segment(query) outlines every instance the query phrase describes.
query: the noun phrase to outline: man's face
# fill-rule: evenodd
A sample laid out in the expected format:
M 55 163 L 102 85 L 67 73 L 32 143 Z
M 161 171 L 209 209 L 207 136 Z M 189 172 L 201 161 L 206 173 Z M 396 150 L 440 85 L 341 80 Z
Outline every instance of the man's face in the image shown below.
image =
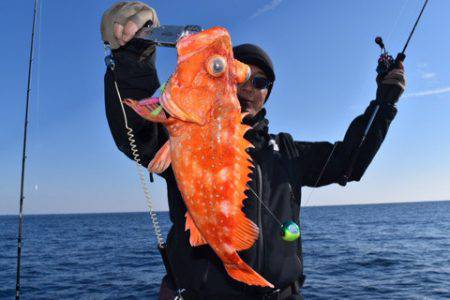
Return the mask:
M 258 67 L 253 65 L 248 65 L 251 69 L 251 75 L 250 79 L 245 82 L 237 87 L 237 94 L 241 107 L 242 112 L 248 112 L 250 116 L 254 116 L 261 110 L 263 106 L 268 92 L 268 88 L 259 89 L 255 88 L 252 83 L 254 77 L 262 77 L 267 79 L 267 77 L 262 70 Z

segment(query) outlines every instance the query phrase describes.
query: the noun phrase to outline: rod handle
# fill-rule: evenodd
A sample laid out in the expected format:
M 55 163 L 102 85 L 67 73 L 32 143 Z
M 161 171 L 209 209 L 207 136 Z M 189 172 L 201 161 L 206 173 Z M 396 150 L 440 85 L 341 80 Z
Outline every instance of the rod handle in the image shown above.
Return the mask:
M 400 61 L 403 62 L 405 60 L 406 56 L 405 54 L 401 52 L 402 53 L 398 53 L 396 59 L 396 61 Z
M 357 147 L 352 154 L 351 158 L 349 162 L 345 171 L 341 177 L 338 182 L 338 184 L 342 186 L 346 186 L 353 172 L 353 169 L 359 155 L 360 149 L 360 147 Z

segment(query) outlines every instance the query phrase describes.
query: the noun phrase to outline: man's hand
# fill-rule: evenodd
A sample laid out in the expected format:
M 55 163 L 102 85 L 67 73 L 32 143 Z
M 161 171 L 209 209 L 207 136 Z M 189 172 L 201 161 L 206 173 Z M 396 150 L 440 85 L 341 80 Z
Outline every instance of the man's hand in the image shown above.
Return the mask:
M 376 80 L 378 85 L 376 97 L 378 101 L 394 104 L 397 102 L 404 91 L 406 86 L 406 78 L 403 63 L 400 61 L 398 64 L 398 68 L 391 70 L 387 75 L 383 77 L 378 75 Z
M 102 40 L 109 43 L 112 49 L 116 49 L 124 45 L 133 38 L 137 31 L 143 27 L 148 21 L 152 21 L 155 26 L 159 26 L 159 21 L 155 10 L 142 2 L 118 2 L 108 9 L 102 16 L 101 27 Z

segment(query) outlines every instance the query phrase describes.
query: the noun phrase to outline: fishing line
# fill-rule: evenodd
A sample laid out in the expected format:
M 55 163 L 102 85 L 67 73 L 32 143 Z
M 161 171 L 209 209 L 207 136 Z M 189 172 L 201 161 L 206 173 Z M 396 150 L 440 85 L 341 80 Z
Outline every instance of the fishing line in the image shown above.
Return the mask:
M 36 61 L 36 69 L 35 73 L 36 79 L 36 94 L 35 98 L 36 106 L 36 132 L 39 133 L 40 131 L 40 80 L 41 82 L 40 70 L 41 44 L 42 28 L 43 2 L 45 1 L 41 1 L 39 5 L 39 9 L 37 15 L 38 30 L 37 31 L 37 42 Z
M 371 128 L 380 106 L 378 104 L 373 111 L 370 117 L 362 137 L 357 147 L 349 161 L 349 165 L 347 167 L 339 184 L 345 186 L 352 173 L 354 164 L 356 163 L 356 159 L 359 154 L 359 150 L 360 150 L 365 141 L 369 131 Z M 405 52 L 410 41 L 421 17 L 429 1 L 430 0 L 425 0 L 425 1 L 419 14 L 410 33 L 401 53 L 398 55 L 396 60 L 400 60 L 403 61 L 405 57 Z M 331 152 L 320 173 L 314 186 L 305 202 L 305 207 L 308 202 L 315 189 L 320 181 L 327 166 L 332 156 L 337 145 L 337 142 L 336 142 Z M 377 37 L 376 42 L 382 49 L 382 55 L 388 56 L 388 54 L 384 48 L 383 42 L 381 38 Z M 395 65 L 392 64 L 387 66 L 387 70 Z
M 331 151 L 324 165 L 321 170 L 313 187 L 312 187 L 310 192 L 305 202 L 304 206 L 306 206 L 311 198 L 312 195 L 315 191 L 326 169 L 326 168 L 331 160 L 332 156 L 333 155 L 338 144 L 338 142 L 335 142 Z
M 401 53 L 404 54 L 409 43 L 417 26 L 419 21 L 420 21 L 422 15 L 429 1 L 430 0 L 426 0 L 423 6 L 419 15 L 416 20 L 416 21 L 411 31 L 407 40 Z
M 32 132 L 32 140 L 37 147 L 37 149 L 35 148 L 33 152 L 36 154 L 40 153 L 37 151 L 40 147 L 39 141 L 40 139 L 40 126 L 41 128 L 40 119 L 40 109 L 41 105 L 40 96 L 41 66 L 40 62 L 41 58 L 41 43 L 42 29 L 43 9 L 43 5 L 44 1 L 39 2 L 39 6 L 37 14 L 37 47 L 34 61 L 36 61 L 35 76 L 35 80 L 36 90 L 34 98 L 36 103 L 34 116 L 36 117 L 34 123 L 36 128 Z M 34 192 L 35 196 L 38 191 L 39 185 L 35 182 L 38 181 L 39 183 L 39 176 L 37 181 L 33 175 L 34 187 Z
M 283 224 L 273 213 L 260 198 L 255 191 L 251 188 L 249 184 L 247 184 L 247 186 L 249 189 L 255 196 L 257 200 L 266 210 L 272 217 L 282 228 Z
M 332 149 L 323 166 L 318 176 L 314 185 L 311 189 L 306 199 L 303 206 L 307 206 L 319 183 L 333 155 L 337 145 L 337 142 L 335 142 Z M 396 18 L 394 24 L 389 32 L 387 40 L 389 40 L 393 32 L 397 26 L 398 22 L 403 14 L 407 5 L 410 1 L 411 0 L 405 0 L 399 13 Z
M 403 48 L 402 52 L 398 53 L 397 58 L 394 60 L 392 56 L 386 51 L 385 46 L 381 37 L 377 37 L 375 41 L 380 47 L 382 52 L 379 58 L 378 62 L 377 71 L 378 75 L 382 78 L 386 75 L 392 70 L 399 67 L 399 63 L 403 62 L 406 57 L 405 52 L 410 41 L 421 17 L 429 1 L 430 0 L 426 0 L 417 18 L 413 27 Z M 358 157 L 364 143 L 372 126 L 376 116 L 380 108 L 380 103 L 382 100 L 377 98 L 376 105 L 370 116 L 363 134 L 358 145 L 354 150 L 348 162 L 348 165 L 345 170 L 339 182 L 340 185 L 345 186 L 351 176 Z
M 402 7 L 398 15 L 397 16 L 393 26 L 392 27 L 389 33 L 387 38 L 386 39 L 387 42 L 390 42 L 390 38 L 392 34 L 397 27 L 398 23 L 400 19 L 403 15 L 405 11 L 405 9 L 407 5 L 410 1 L 411 0 L 405 0 L 403 3 Z
M 300 229 L 299 225 L 292 221 L 288 221 L 283 223 L 279 220 L 260 198 L 256 192 L 247 184 L 247 186 L 249 189 L 255 196 L 257 200 L 265 209 L 270 215 L 273 219 L 275 221 L 279 224 L 281 233 L 281 236 L 284 241 L 291 242 L 295 241 L 300 238 Z
M 389 42 L 393 32 L 394 32 L 397 27 L 399 21 L 404 14 L 406 7 L 407 7 L 410 0 L 403 0 L 403 4 L 399 12 L 396 17 L 395 22 L 394 20 L 394 25 L 389 28 L 391 28 L 387 38 L 386 41 Z M 362 84 L 357 87 L 356 92 L 361 93 L 367 90 L 369 81 L 371 83 L 373 82 L 367 77 L 366 76 Z M 359 108 L 359 104 L 357 105 L 352 105 L 351 108 L 356 107 L 359 109 L 364 109 L 364 107 Z

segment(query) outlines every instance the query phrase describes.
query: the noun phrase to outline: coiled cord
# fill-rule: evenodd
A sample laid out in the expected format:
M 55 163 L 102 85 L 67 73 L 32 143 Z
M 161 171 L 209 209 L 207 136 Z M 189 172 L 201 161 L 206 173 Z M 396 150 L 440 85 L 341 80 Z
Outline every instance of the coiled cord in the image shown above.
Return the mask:
M 124 120 L 124 124 L 126 129 L 129 143 L 133 158 L 136 164 L 138 174 L 147 204 L 154 231 L 156 236 L 159 247 L 164 247 L 164 241 L 159 223 L 158 218 L 156 214 L 153 209 L 153 203 L 150 196 L 150 192 L 148 188 L 146 178 L 141 166 L 140 161 L 140 156 L 137 149 L 136 142 L 134 137 L 133 130 L 128 124 L 128 120 L 116 79 L 114 73 L 114 65 L 111 65 L 110 68 L 113 74 L 114 81 L 114 85 L 117 93 L 121 108 Z

